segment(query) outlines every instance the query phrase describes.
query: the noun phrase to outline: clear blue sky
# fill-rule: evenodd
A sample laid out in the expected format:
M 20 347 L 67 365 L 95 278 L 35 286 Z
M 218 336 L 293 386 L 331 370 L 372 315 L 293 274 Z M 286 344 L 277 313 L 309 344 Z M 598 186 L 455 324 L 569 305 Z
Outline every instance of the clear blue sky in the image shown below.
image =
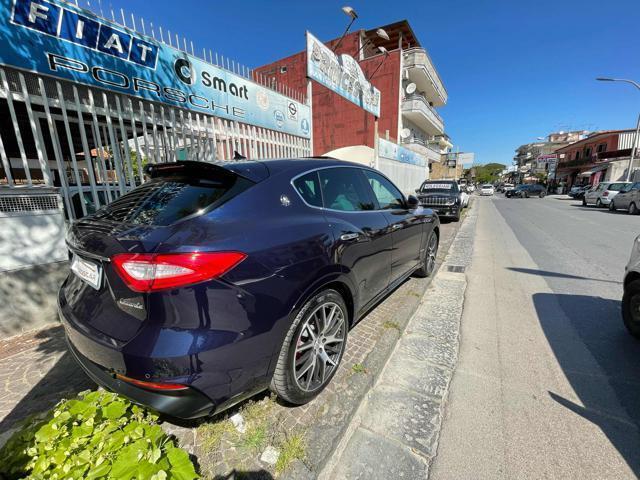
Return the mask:
M 143 18 L 192 40 L 199 52 L 204 46 L 253 68 L 304 49 L 304 31 L 308 29 L 321 39 L 328 40 L 341 34 L 348 20 L 340 9 L 343 5 L 352 5 L 360 15 L 353 28 L 370 28 L 403 19 L 408 20 L 422 44 L 429 52 L 449 92 L 449 104 L 441 109 L 447 132 L 462 151 L 476 151 L 476 160 L 482 163 L 495 162 L 510 164 L 516 147 L 556 130 L 579 129 L 616 129 L 633 127 L 640 108 L 640 92 L 629 85 L 595 82 L 595 76 L 613 76 L 640 79 L 640 0 L 354 0 L 282 1 L 112 0 L 113 7 Z M 109 8 L 109 0 L 102 0 L 103 9 Z M 97 10 L 97 0 L 90 0 L 92 7 Z

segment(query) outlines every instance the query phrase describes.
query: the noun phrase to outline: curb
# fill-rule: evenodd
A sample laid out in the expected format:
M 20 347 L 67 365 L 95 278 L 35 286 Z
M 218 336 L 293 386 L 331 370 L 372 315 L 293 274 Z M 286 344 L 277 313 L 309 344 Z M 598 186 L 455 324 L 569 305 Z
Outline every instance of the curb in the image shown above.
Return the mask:
M 378 382 L 388 362 L 400 341 L 407 333 L 407 327 L 425 301 L 425 295 L 436 280 L 444 274 L 443 268 L 452 265 L 466 267 L 471 261 L 461 257 L 469 248 L 463 249 L 461 243 L 472 243 L 475 227 L 476 209 L 472 203 L 449 247 L 444 259 L 441 258 L 436 273 L 425 284 L 420 286 L 419 295 L 410 297 L 400 308 L 394 317 L 399 326 L 399 330 L 383 336 L 378 340 L 364 362 L 364 366 L 370 374 L 352 376 L 349 381 L 349 387 L 338 396 L 333 397 L 325 406 L 325 414 L 307 432 L 307 438 L 313 438 L 313 444 L 308 447 L 305 461 L 295 461 L 281 478 L 288 479 L 311 479 L 323 475 L 327 478 L 334 478 L 325 474 L 333 470 L 337 462 L 360 423 L 358 414 L 366 404 L 368 395 Z M 446 275 L 460 275 L 446 272 Z

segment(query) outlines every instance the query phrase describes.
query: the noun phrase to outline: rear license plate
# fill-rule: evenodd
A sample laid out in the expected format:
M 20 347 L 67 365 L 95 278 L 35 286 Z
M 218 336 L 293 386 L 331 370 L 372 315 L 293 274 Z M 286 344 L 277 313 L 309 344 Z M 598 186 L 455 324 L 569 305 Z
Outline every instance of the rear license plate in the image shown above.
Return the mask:
M 71 266 L 71 270 L 81 279 L 95 289 L 99 291 L 102 275 L 101 266 L 95 263 L 86 260 L 76 255 L 74 255 Z

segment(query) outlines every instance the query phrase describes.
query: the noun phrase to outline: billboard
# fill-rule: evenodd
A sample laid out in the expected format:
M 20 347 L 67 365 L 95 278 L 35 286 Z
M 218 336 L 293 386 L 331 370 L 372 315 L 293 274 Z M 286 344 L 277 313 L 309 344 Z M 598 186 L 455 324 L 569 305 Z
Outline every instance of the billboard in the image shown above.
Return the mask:
M 127 28 L 99 17 L 91 12 L 57 0 L 0 0 L 0 64 L 134 96 L 294 135 L 310 138 L 310 107 L 279 94 L 252 81 Z
M 369 82 L 357 61 L 351 56 L 344 54 L 338 56 L 330 49 L 310 33 L 307 31 L 307 77 L 314 80 L 377 117 L 380 117 L 380 91 Z
M 428 163 L 427 158 L 411 150 L 384 139 L 380 138 L 378 142 L 378 156 L 394 160 L 399 162 L 411 164 L 424 167 Z

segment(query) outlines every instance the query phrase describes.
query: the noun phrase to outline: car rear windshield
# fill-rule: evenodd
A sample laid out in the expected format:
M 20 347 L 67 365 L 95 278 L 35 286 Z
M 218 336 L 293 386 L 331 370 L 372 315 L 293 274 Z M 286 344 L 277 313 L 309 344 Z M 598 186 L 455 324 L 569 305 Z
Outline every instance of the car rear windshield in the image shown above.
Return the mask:
M 458 184 L 451 182 L 424 182 L 420 189 L 421 193 L 447 193 L 458 192 Z
M 231 172 L 222 170 L 216 174 L 209 171 L 206 178 L 195 178 L 191 176 L 175 175 L 154 178 L 121 197 L 97 212 L 94 218 L 128 224 L 139 225 L 167 226 L 193 214 L 206 212 L 218 207 L 247 189 L 255 183 Z
M 623 183 L 615 183 L 608 186 L 607 190 L 614 191 L 619 191 L 627 184 Z
M 486 184 L 488 185 L 483 185 L 482 188 L 485 189 L 489 189 L 493 188 L 493 185 L 490 185 Z

